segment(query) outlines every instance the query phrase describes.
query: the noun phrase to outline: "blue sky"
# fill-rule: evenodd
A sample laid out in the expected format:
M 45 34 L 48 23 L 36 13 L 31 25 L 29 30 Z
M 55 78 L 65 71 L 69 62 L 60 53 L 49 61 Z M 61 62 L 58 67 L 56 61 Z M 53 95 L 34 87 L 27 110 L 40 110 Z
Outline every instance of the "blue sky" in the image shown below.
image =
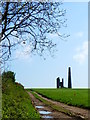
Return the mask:
M 54 54 L 55 56 L 53 57 L 47 56 L 45 61 L 43 58 L 36 55 L 36 56 L 31 55 L 31 53 L 26 55 L 22 53 L 19 50 L 19 49 L 15 51 L 15 56 L 17 56 L 19 58 L 10 62 L 9 63 L 9 70 L 11 70 L 15 72 L 16 74 L 16 78 L 19 83 L 23 84 L 25 88 L 55 88 L 56 86 L 56 79 L 57 77 L 64 78 L 64 85 L 66 88 L 68 84 L 67 75 L 67 69 L 70 65 L 72 69 L 72 87 L 75 88 L 87 88 L 88 86 L 88 3 L 79 2 L 64 2 L 63 6 L 61 6 L 67 10 L 66 19 L 67 17 L 67 23 L 68 27 L 67 28 L 63 28 L 59 31 L 68 34 L 70 34 L 70 37 L 67 38 L 67 41 L 64 41 L 59 38 L 56 34 L 50 35 L 50 38 L 53 40 L 57 40 L 57 49 L 58 51 Z M 30 46 L 24 46 L 24 51 L 28 52 L 30 50 L 29 47 Z

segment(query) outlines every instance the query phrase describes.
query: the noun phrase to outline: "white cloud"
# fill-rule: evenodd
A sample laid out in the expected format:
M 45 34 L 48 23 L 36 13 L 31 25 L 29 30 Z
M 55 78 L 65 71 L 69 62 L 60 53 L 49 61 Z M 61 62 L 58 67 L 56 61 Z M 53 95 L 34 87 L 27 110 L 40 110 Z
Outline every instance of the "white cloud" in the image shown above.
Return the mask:
M 60 39 L 64 41 L 67 41 L 67 39 L 64 38 L 66 37 L 67 38 L 68 35 L 66 35 L 59 33 L 51 33 L 53 34 L 49 33 L 45 35 L 47 36 L 47 38 L 54 40 L 56 40 L 57 43 L 59 38 Z
M 73 57 L 73 59 L 77 61 L 78 63 L 83 64 L 88 56 L 88 41 L 84 41 L 86 42 L 83 42 L 82 46 L 77 48 L 76 49 L 76 53 Z
M 13 31 L 12 33 L 13 35 L 17 35 L 17 31 Z
M 84 33 L 83 32 L 79 32 L 75 34 L 77 35 L 75 36 L 79 37 L 83 37 Z
M 58 37 L 58 35 L 56 33 L 50 34 L 51 33 L 47 34 L 48 37 L 53 38 Z
M 26 60 L 30 58 L 30 56 L 31 50 L 30 45 L 27 45 L 23 46 L 23 49 L 20 49 L 16 50 L 15 57 L 16 55 L 16 59 L 17 58 Z
M 64 2 L 85 2 L 85 3 L 90 1 L 88 0 L 64 0 Z

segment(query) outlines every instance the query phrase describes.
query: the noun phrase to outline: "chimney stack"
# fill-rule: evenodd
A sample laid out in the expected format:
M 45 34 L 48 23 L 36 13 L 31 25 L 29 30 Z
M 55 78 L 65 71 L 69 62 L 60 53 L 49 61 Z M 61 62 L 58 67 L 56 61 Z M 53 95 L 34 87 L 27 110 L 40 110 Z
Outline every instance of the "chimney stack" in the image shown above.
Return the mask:
M 57 81 L 57 88 L 59 88 L 60 82 L 60 78 L 58 76 Z
M 72 88 L 71 77 L 71 67 L 69 67 L 68 70 L 68 88 Z

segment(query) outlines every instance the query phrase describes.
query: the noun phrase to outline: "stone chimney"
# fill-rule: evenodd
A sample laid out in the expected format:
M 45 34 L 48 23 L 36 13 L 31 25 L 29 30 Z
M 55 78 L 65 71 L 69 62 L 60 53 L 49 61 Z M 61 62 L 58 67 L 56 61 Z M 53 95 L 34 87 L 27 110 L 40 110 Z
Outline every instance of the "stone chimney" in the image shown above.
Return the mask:
M 71 67 L 69 67 L 68 70 L 68 88 L 72 88 L 71 77 Z

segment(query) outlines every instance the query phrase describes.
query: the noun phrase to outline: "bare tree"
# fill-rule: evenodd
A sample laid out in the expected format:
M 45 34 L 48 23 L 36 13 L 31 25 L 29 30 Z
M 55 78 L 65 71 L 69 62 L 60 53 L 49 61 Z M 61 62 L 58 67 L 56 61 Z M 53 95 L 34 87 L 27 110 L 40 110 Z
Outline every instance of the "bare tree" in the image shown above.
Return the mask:
M 56 46 L 56 45 L 53 41 L 48 39 L 47 36 L 47 34 L 51 34 L 55 33 L 59 35 L 61 39 L 62 38 L 67 37 L 67 36 L 63 34 L 64 35 L 59 34 L 58 31 L 62 26 L 65 26 L 66 19 L 64 18 L 66 11 L 67 10 L 61 9 L 61 6 L 62 2 L 54 2 L 56 3 L 50 2 L 3 2 L 2 4 L 2 8 L 1 12 L 2 16 L 2 29 L 1 33 L 2 37 L 0 41 L 0 45 L 2 48 L 2 53 L 0 54 L 0 58 L 4 59 L 4 61 L 7 61 L 10 56 L 12 52 L 12 48 L 13 48 L 18 45 L 20 45 L 23 41 L 23 44 L 30 44 L 31 50 L 32 53 L 36 53 L 40 55 L 44 55 L 43 54 L 46 50 L 51 51 L 52 48 Z

